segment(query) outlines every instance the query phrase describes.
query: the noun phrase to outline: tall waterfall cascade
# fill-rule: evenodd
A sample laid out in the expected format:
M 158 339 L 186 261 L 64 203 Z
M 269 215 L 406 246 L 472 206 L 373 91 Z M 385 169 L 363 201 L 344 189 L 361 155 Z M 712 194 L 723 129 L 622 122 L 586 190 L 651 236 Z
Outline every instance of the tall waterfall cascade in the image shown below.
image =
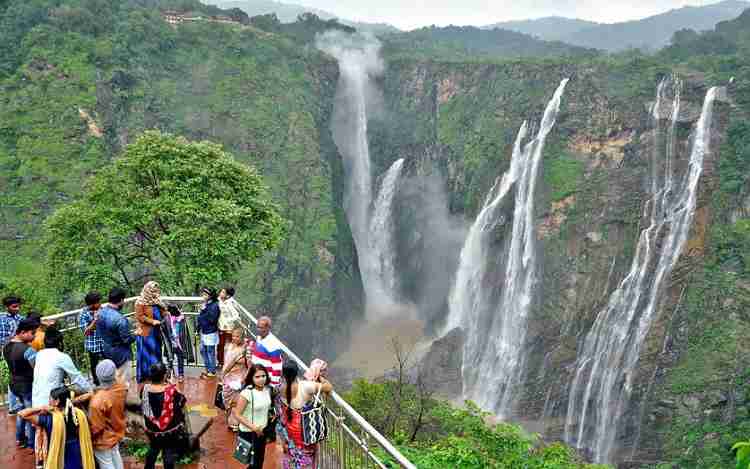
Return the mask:
M 458 326 L 464 329 L 464 343 L 462 368 L 464 397 L 501 416 L 508 414 L 520 384 L 525 361 L 523 349 L 526 335 L 526 324 L 537 281 L 534 221 L 534 196 L 545 142 L 556 121 L 563 93 L 569 79 L 563 79 L 548 104 L 535 137 L 523 145 L 528 129 L 527 122 L 523 123 L 516 137 L 509 170 L 495 183 L 468 234 L 461 252 L 458 270 L 449 298 L 448 331 Z M 499 298 L 491 296 L 495 286 L 487 285 L 488 266 L 496 260 L 488 258 L 493 230 L 504 216 L 500 210 L 512 201 L 513 207 L 510 237 L 501 255 L 506 264 Z
M 374 87 L 373 78 L 382 73 L 382 62 L 379 56 L 380 45 L 375 39 L 358 36 L 343 36 L 339 34 L 327 34 L 318 39 L 318 48 L 334 56 L 338 61 L 340 74 L 334 110 L 333 138 L 343 157 L 346 180 L 344 196 L 344 206 L 357 250 L 360 271 L 365 293 L 368 318 L 374 319 L 396 303 L 396 278 L 393 266 L 394 256 L 392 233 L 391 209 L 403 165 L 403 159 L 396 161 L 384 176 L 381 188 L 374 201 L 372 192 L 373 180 L 368 138 L 368 108 Z
M 565 440 L 569 443 L 590 451 L 596 462 L 607 463 L 613 460 L 618 430 L 622 430 L 622 418 L 630 398 L 640 352 L 653 320 L 657 317 L 660 297 L 687 241 L 695 210 L 698 185 L 703 169 L 704 158 L 709 149 L 713 105 L 718 88 L 710 88 L 705 97 L 701 114 L 694 131 L 689 163 L 683 175 L 674 174 L 675 129 L 680 111 L 680 86 L 677 80 L 665 80 L 659 85 L 652 115 L 657 128 L 666 127 L 667 137 L 657 141 L 653 164 L 650 201 L 646 202 L 644 216 L 648 225 L 640 234 L 635 253 L 629 272 L 609 298 L 607 306 L 599 313 L 579 352 L 574 376 L 570 389 L 565 428 Z M 663 99 L 669 82 L 676 87 L 670 113 L 661 112 L 667 105 Z M 663 123 L 669 118 L 669 126 Z M 663 154 L 663 166 L 659 163 Z
M 397 299 L 397 279 L 394 266 L 395 250 L 393 239 L 393 223 L 392 210 L 394 197 L 397 191 L 404 162 L 403 158 L 393 163 L 383 178 L 380 189 L 373 207 L 373 213 L 370 221 L 369 238 L 369 252 L 372 257 L 372 262 L 369 266 L 374 270 L 369 277 L 378 281 L 373 287 L 374 293 L 392 302 Z

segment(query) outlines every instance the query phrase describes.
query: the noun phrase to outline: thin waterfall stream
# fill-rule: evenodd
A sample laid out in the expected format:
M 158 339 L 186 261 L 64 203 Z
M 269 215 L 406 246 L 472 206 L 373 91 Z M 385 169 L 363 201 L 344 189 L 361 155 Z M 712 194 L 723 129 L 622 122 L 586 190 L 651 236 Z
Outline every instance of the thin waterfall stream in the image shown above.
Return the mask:
M 718 89 L 709 88 L 695 129 L 688 167 L 684 175 L 677 179 L 673 173 L 673 163 L 675 124 L 680 112 L 680 92 L 677 84 L 670 117 L 670 123 L 664 151 L 664 176 L 659 178 L 659 170 L 652 172 L 659 180 L 651 184 L 652 198 L 647 202 L 645 215 L 650 225 L 641 232 L 629 273 L 611 295 L 608 304 L 598 315 L 578 356 L 574 378 L 571 385 L 565 427 L 565 439 L 569 443 L 590 451 L 595 462 L 612 462 L 617 435 L 622 426 L 621 421 L 629 400 L 641 348 L 658 310 L 659 299 L 687 241 L 695 210 L 698 185 L 703 169 L 704 157 L 709 149 L 713 105 Z M 657 92 L 657 100 L 652 113 L 655 122 L 664 118 L 660 112 L 666 84 L 662 81 Z
M 547 105 L 535 138 L 522 146 L 528 130 L 526 121 L 521 127 L 515 141 L 509 169 L 495 185 L 470 230 L 462 249 L 455 282 L 449 298 L 448 328 L 463 327 L 465 332 L 462 372 L 465 397 L 476 402 L 482 407 L 501 416 L 509 414 L 521 380 L 525 359 L 523 350 L 526 334 L 526 323 L 537 282 L 534 222 L 534 203 L 536 187 L 545 141 L 556 121 L 563 93 L 569 79 L 563 79 Z M 495 262 L 487 256 L 494 228 L 505 223 L 507 218 L 512 218 L 512 228 L 501 258 L 506 263 L 500 297 L 494 300 L 487 285 L 488 262 Z M 512 215 L 508 217 L 502 213 L 504 206 L 512 201 L 513 205 Z

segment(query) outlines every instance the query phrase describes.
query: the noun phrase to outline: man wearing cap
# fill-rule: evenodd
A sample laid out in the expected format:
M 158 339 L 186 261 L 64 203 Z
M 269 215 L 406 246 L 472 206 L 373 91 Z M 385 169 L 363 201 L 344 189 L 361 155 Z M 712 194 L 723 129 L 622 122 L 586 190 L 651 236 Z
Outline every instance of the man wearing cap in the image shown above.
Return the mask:
M 119 443 L 124 438 L 126 429 L 126 422 L 125 405 L 128 389 L 127 385 L 116 380 L 117 368 L 113 360 L 105 359 L 98 363 L 95 372 L 100 384 L 94 393 L 89 404 L 90 426 L 94 455 L 100 469 L 123 469 L 123 462 L 119 450 Z

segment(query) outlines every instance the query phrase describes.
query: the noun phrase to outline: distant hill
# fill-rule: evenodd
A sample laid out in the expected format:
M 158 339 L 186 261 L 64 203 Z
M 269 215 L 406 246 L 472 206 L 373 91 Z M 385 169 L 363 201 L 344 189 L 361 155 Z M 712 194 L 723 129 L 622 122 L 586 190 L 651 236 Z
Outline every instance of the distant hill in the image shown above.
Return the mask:
M 426 58 L 449 60 L 465 60 L 469 57 L 496 58 L 568 56 L 578 56 L 592 53 L 592 50 L 569 45 L 561 42 L 546 41 L 524 34 L 513 31 L 498 29 L 487 30 L 469 26 L 460 27 L 456 26 L 440 27 L 432 26 L 406 32 L 384 36 L 386 55 L 406 54 Z
M 481 29 L 505 29 L 531 35 L 546 40 L 564 40 L 566 36 L 591 27 L 598 26 L 599 23 L 584 20 L 568 18 L 556 16 L 528 20 L 510 21 L 497 23 L 485 26 Z
M 316 15 L 323 20 L 338 19 L 340 23 L 353 27 L 362 32 L 370 32 L 377 35 L 401 32 L 398 28 L 389 24 L 381 23 L 367 23 L 351 21 L 337 17 L 335 14 L 322 10 L 295 4 L 278 2 L 273 0 L 204 0 L 204 3 L 217 5 L 223 8 L 238 8 L 247 13 L 250 17 L 274 13 L 282 23 L 290 23 L 295 22 L 300 15 L 308 12 Z
M 697 7 L 688 6 L 639 20 L 610 24 L 597 24 L 575 19 L 552 17 L 534 20 L 499 23 L 487 27 L 499 27 L 529 34 L 548 40 L 558 40 L 577 46 L 615 51 L 631 48 L 639 48 L 645 50 L 656 50 L 668 45 L 673 34 L 682 29 L 692 29 L 697 31 L 712 30 L 717 23 L 738 17 L 745 9 L 750 8 L 750 3 L 738 0 L 726 0 L 719 3 Z

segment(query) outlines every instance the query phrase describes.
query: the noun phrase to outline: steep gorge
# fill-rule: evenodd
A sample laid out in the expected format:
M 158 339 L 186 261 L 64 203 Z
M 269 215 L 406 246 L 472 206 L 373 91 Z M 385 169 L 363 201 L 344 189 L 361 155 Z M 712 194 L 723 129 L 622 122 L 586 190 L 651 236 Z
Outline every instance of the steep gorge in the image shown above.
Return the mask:
M 379 255 L 378 264 L 390 273 L 389 288 L 414 307 L 430 336 L 443 333 L 466 235 L 497 179 L 510 169 L 514 144 L 523 121 L 542 122 L 544 108 L 563 79 L 569 78 L 556 120 L 544 146 L 530 218 L 537 257 L 537 279 L 526 323 L 526 339 L 520 342 L 523 370 L 506 415 L 551 439 L 564 439 L 572 386 L 596 318 L 631 269 L 647 219 L 654 172 L 664 172 L 654 157 L 671 131 L 675 167 L 685 172 L 705 96 L 711 86 L 724 86 L 716 98 L 708 145 L 695 197 L 696 207 L 681 254 L 664 279 L 634 367 L 614 381 L 626 381 L 628 398 L 612 443 L 611 459 L 638 468 L 696 453 L 718 455 L 715 460 L 681 461 L 677 467 L 721 467 L 749 403 L 744 394 L 746 350 L 740 345 L 747 332 L 748 283 L 741 266 L 742 227 L 747 213 L 746 180 L 739 178 L 733 193 L 723 190 L 729 179 L 739 117 L 745 117 L 747 69 L 733 85 L 723 74 L 701 72 L 644 58 L 567 60 L 449 61 L 412 59 L 385 57 L 384 72 L 374 83 L 382 93 L 382 107 L 365 122 L 370 164 L 368 189 L 376 207 L 368 229 L 393 230 L 376 248 L 395 252 L 392 262 Z M 347 338 L 352 324 L 364 317 L 366 286 L 345 206 L 346 160 L 331 131 L 339 72 L 335 58 L 276 34 L 249 27 L 195 23 L 172 28 L 154 11 L 137 9 L 111 14 L 113 31 L 78 31 L 73 13 L 55 15 L 26 30 L 16 69 L 2 75 L 0 102 L 1 278 L 38 280 L 39 259 L 35 243 L 40 223 L 53 208 L 80 193 L 80 181 L 103 165 L 144 129 L 154 128 L 224 144 L 238 159 L 254 164 L 263 173 L 291 228 L 280 249 L 236 278 L 243 302 L 272 312 L 283 335 L 304 357 L 336 355 Z M 656 88 L 675 68 L 684 85 L 670 131 L 656 114 L 669 114 L 674 96 Z M 441 388 L 449 398 L 461 397 L 461 357 L 433 373 L 456 378 Z M 485 255 L 501 256 L 508 228 L 499 222 L 487 235 Z M 490 297 L 503 294 L 505 271 L 498 267 L 482 286 Z M 453 331 L 433 347 L 435 353 L 463 349 L 461 333 Z M 572 440 L 588 457 L 597 457 L 593 444 Z

